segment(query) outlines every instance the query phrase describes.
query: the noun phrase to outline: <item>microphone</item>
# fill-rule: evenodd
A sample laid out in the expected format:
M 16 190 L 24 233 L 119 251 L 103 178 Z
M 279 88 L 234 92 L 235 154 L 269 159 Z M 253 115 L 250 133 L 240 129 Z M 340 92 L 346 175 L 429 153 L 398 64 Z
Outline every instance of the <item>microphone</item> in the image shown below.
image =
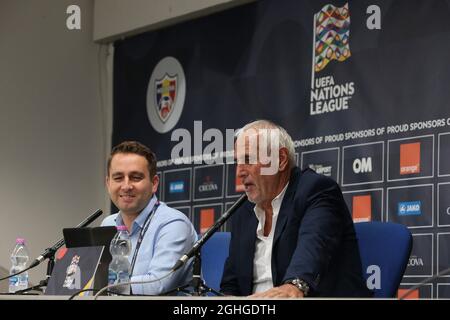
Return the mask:
M 245 193 L 217 220 L 215 224 L 208 229 L 203 235 L 193 246 L 188 253 L 184 254 L 176 263 L 172 269 L 172 271 L 175 271 L 184 265 L 188 259 L 197 254 L 198 252 L 206 241 L 223 225 L 236 210 L 239 207 L 248 199 Z
M 65 244 L 65 242 L 64 238 L 62 238 L 51 247 L 46 249 L 45 250 L 45 251 L 37 258 L 30 264 L 29 269 L 30 269 L 37 266 L 38 265 L 43 261 L 51 256 L 61 247 Z M 93 213 L 78 225 L 75 227 L 80 228 L 85 227 L 87 226 L 95 220 L 103 213 L 101 209 L 99 209 Z

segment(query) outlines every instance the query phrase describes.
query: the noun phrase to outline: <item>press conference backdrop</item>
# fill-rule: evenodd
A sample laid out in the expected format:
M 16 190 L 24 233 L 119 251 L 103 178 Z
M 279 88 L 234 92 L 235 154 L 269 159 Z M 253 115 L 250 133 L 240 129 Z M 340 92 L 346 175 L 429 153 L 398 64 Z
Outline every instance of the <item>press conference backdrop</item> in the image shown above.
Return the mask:
M 242 190 L 237 180 L 233 163 L 207 164 L 194 157 L 181 164 L 171 157 L 171 151 L 183 142 L 191 146 L 193 155 L 222 151 L 220 141 L 226 150 L 226 129 L 237 129 L 247 122 L 260 118 L 270 119 L 284 126 L 295 140 L 297 164 L 302 168 L 309 167 L 336 180 L 341 186 L 347 203 L 355 221 L 391 221 L 407 225 L 413 234 L 413 249 L 399 293 L 450 266 L 450 65 L 448 61 L 450 50 L 450 1 L 438 0 L 370 1 L 262 0 L 206 17 L 115 42 L 113 145 L 127 139 L 136 139 L 150 146 L 158 154 L 159 197 L 191 218 L 199 232 L 206 230 L 239 195 Z M 441 277 L 413 292 L 411 297 L 428 298 L 450 298 L 450 275 Z M 178 138 L 171 142 L 172 134 L 178 129 L 185 129 L 191 133 L 191 141 Z M 216 131 L 206 130 L 218 128 L 225 139 L 219 139 Z M 194 141 L 202 145 L 194 151 Z M 178 156 L 190 155 L 179 151 Z

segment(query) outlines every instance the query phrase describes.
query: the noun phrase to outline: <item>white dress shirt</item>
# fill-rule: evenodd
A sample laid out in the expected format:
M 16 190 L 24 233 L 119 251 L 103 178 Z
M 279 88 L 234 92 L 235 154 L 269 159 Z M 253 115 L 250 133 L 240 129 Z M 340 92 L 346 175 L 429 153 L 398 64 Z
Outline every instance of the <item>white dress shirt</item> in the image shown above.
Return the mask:
M 255 253 L 253 265 L 253 293 L 262 292 L 273 288 L 273 283 L 271 266 L 272 250 L 274 234 L 278 216 L 282 201 L 289 183 L 288 183 L 276 198 L 274 198 L 271 203 L 273 212 L 271 229 L 268 236 L 264 236 L 265 214 L 264 210 L 257 205 L 253 209 L 258 220 L 257 235 L 255 247 Z

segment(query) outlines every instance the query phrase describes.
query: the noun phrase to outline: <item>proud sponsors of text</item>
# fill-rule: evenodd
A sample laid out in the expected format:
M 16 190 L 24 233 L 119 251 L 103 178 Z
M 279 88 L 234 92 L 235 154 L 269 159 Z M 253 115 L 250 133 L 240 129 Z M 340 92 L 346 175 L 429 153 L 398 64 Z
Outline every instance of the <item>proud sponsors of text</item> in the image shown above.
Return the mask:
M 435 128 L 441 128 L 446 126 L 450 126 L 450 118 L 441 118 L 439 119 L 427 120 L 423 121 L 391 125 L 383 127 L 373 128 L 356 131 L 350 131 L 342 133 L 338 133 L 334 134 L 307 138 L 299 140 L 295 140 L 294 143 L 295 148 L 324 144 L 325 143 L 333 143 L 347 141 L 355 139 L 375 137 L 387 134 L 397 134 Z

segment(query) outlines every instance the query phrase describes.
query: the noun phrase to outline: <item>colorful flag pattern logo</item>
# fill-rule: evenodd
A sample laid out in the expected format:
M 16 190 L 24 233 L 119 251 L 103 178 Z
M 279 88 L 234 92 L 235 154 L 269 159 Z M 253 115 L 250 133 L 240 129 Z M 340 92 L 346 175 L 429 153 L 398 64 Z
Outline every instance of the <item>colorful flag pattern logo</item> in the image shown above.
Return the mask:
M 350 16 L 348 6 L 348 2 L 342 7 L 336 7 L 330 4 L 325 5 L 314 17 L 315 41 L 315 62 L 314 69 L 316 73 L 324 69 L 331 60 L 344 61 L 351 56 L 349 44 L 350 28 Z

